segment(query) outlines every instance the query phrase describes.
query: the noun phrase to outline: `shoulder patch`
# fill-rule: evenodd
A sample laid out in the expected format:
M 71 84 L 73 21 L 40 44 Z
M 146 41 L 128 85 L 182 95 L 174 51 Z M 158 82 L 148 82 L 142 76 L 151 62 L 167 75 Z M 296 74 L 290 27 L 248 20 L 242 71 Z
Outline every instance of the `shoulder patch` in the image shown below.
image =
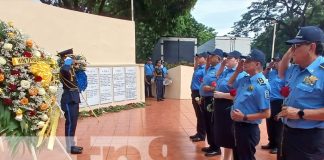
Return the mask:
M 257 81 L 260 85 L 265 85 L 265 80 L 264 82 L 263 78 L 258 78 Z
M 320 66 L 323 70 L 324 68 L 324 63 L 321 63 Z
M 266 99 L 270 99 L 270 94 L 269 90 L 265 90 L 265 97 Z

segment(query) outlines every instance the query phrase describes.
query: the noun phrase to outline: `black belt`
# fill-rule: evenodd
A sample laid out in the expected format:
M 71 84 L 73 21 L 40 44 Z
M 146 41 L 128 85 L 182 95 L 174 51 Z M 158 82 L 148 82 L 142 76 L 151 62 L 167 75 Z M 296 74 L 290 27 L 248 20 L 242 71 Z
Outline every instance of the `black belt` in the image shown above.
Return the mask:
M 291 131 L 300 132 L 309 132 L 320 131 L 324 131 L 324 128 L 312 128 L 308 129 L 298 128 L 292 128 L 287 125 L 285 125 L 285 128 Z
M 64 91 L 78 91 L 78 88 L 71 88 L 69 89 L 64 89 Z
M 242 127 L 249 126 L 258 126 L 258 124 L 255 124 L 243 122 L 235 122 L 234 124 L 238 126 L 244 126 Z

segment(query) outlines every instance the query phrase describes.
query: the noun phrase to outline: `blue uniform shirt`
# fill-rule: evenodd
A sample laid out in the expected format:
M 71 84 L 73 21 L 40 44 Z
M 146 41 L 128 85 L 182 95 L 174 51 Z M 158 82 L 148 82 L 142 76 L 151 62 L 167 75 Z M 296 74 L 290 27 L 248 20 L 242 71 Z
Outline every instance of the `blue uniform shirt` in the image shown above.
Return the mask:
M 252 77 L 247 75 L 235 82 L 234 87 L 235 88 L 237 88 L 237 94 L 234 101 L 233 108 L 234 109 L 239 109 L 244 115 L 263 112 L 265 110 L 270 108 L 270 86 L 267 79 L 264 77 L 263 73 L 257 73 L 256 75 L 252 76 Z M 248 121 L 243 121 L 243 122 L 255 124 L 260 124 L 261 122 L 261 118 L 260 120 Z
M 221 92 L 228 93 L 229 93 L 230 90 L 234 88 L 229 86 L 228 87 L 228 82 L 230 78 L 231 78 L 234 73 L 236 69 L 237 68 L 233 68 L 231 69 L 225 69 L 222 73 L 217 80 L 217 85 L 216 90 Z M 238 75 L 237 80 L 240 79 L 246 75 L 248 74 L 246 72 L 242 72 Z
M 163 74 L 163 78 L 165 78 L 168 73 L 168 71 L 166 67 L 164 65 L 162 68 Z
M 146 75 L 153 76 L 154 68 L 153 64 L 145 64 L 144 68 L 145 74 Z
M 203 82 L 201 83 L 199 91 L 200 95 L 205 97 L 209 96 L 213 96 L 213 91 L 207 92 L 204 91 L 203 88 L 205 85 L 211 86 L 212 82 L 215 82 L 216 84 L 216 74 L 218 70 L 220 67 L 220 63 L 215 66 L 210 66 L 206 72 L 205 73 L 203 78 Z
M 286 82 L 290 89 L 290 95 L 285 99 L 284 104 L 288 106 L 292 106 L 296 108 L 305 109 L 316 109 L 324 107 L 324 81 L 323 77 L 324 73 L 324 58 L 320 55 L 315 61 L 310 64 L 307 68 L 302 70 L 298 65 L 294 65 L 290 66 L 286 72 Z M 304 120 L 300 120 L 284 119 L 284 123 L 293 128 L 301 128 L 305 129 L 316 128 L 324 128 L 324 121 Z
M 270 99 L 270 101 L 278 100 L 283 99 L 283 97 L 280 93 L 281 88 L 285 85 L 285 84 L 284 80 L 280 79 L 280 77 L 278 75 L 278 70 L 274 69 L 270 71 L 266 76 L 268 78 L 270 86 L 271 86 Z
M 192 78 L 191 85 L 191 90 L 199 90 L 200 86 L 202 82 L 205 70 L 206 65 L 199 65 L 194 71 Z

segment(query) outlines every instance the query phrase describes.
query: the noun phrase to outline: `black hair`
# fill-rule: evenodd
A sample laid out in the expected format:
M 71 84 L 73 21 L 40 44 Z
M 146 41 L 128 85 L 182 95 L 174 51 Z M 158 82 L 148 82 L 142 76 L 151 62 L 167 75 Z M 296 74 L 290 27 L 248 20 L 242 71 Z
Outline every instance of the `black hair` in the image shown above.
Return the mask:
M 324 45 L 322 42 L 316 42 L 316 49 L 315 54 L 319 56 L 319 55 L 323 55 L 324 48 L 323 44 Z

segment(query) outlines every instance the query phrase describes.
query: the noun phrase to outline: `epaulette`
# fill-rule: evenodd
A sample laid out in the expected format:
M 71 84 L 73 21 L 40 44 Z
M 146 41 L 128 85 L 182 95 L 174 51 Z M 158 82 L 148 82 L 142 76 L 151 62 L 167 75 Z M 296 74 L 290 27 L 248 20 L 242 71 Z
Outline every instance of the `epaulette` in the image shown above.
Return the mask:
M 266 84 L 264 80 L 262 79 L 264 78 L 258 78 L 257 81 L 260 85 L 265 85 Z
M 323 70 L 324 68 L 324 63 L 321 63 L 320 66 Z

